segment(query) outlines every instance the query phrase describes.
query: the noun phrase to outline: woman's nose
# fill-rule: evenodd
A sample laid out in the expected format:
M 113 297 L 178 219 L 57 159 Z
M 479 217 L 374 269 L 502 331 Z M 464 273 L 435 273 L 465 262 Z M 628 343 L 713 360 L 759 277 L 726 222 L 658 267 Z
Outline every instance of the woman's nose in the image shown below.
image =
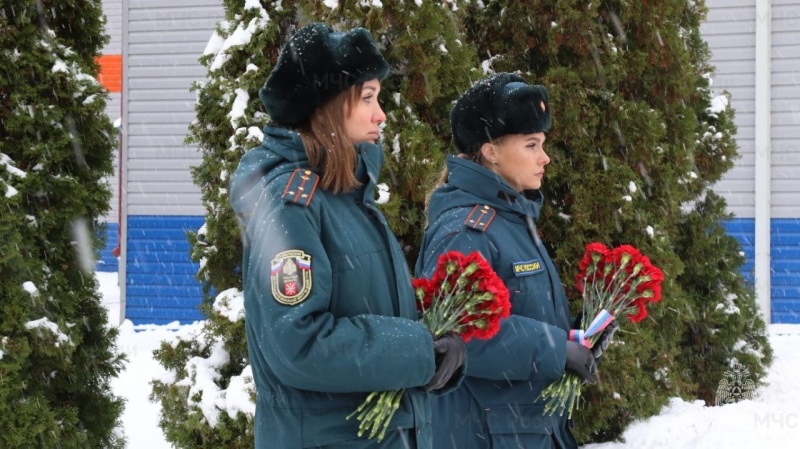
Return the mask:
M 386 116 L 380 105 L 379 106 L 378 104 L 376 113 L 373 116 L 373 121 L 378 122 L 376 123 L 381 123 L 385 122 L 386 118 Z

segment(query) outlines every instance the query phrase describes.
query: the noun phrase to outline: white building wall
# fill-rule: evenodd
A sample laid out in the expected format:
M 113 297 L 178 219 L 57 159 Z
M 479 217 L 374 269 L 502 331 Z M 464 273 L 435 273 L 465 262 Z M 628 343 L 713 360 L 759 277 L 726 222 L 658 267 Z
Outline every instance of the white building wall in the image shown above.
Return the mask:
M 785 218 L 800 219 L 800 145 L 800 0 L 772 0 L 771 65 L 772 63 L 772 112 L 771 116 L 772 146 L 772 218 Z
M 122 0 L 103 0 L 102 3 L 103 12 L 106 17 L 105 32 L 109 35 L 110 40 L 104 47 L 102 51 L 103 55 L 118 54 L 122 54 Z M 114 174 L 108 180 L 113 193 L 110 210 L 104 218 L 105 221 L 111 223 L 118 223 L 119 207 L 119 149 L 114 154 Z M 110 92 L 108 102 L 106 108 L 106 112 L 112 122 L 122 118 L 122 96 L 121 92 Z
M 736 161 L 734 166 L 713 189 L 725 197 L 730 211 L 738 217 L 755 217 L 755 196 L 754 175 L 756 150 L 754 141 L 755 119 L 754 111 L 755 85 L 755 31 L 756 15 L 755 0 L 705 0 L 709 10 L 706 21 L 701 25 L 701 33 L 712 52 L 711 64 L 717 69 L 713 77 L 712 90 L 718 95 L 725 91 L 731 93 L 731 107 L 736 110 L 735 122 L 738 128 L 736 139 L 741 157 Z
M 127 181 L 127 215 L 186 215 L 195 216 L 204 214 L 199 189 L 192 181 L 190 167 L 201 164 L 201 156 L 195 147 L 184 145 L 189 125 L 194 119 L 195 94 L 189 91 L 193 81 L 204 79 L 206 70 L 198 61 L 218 21 L 225 15 L 220 0 L 128 0 L 127 19 L 128 23 L 125 53 L 127 90 L 125 96 L 127 143 L 126 169 Z

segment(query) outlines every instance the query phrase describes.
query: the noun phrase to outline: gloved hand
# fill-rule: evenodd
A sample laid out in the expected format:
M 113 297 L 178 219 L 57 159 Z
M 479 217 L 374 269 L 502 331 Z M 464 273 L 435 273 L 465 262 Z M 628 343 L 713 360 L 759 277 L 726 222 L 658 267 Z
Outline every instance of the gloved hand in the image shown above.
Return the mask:
M 574 320 L 572 324 L 571 329 L 581 329 L 582 325 L 583 311 L 579 311 Z
M 568 340 L 566 347 L 566 368 L 574 372 L 585 382 L 592 384 L 597 384 L 597 367 L 595 358 L 591 350 L 576 342 Z
M 598 338 L 591 349 L 595 359 L 599 359 L 605 350 L 606 350 L 613 339 L 614 333 L 618 330 L 619 326 L 618 320 L 614 319 L 600 334 Z
M 429 392 L 443 388 L 463 364 L 465 360 L 466 346 L 464 341 L 461 337 L 450 334 L 446 334 L 434 340 L 433 345 L 435 357 L 436 370 L 433 376 L 425 386 L 425 391 Z

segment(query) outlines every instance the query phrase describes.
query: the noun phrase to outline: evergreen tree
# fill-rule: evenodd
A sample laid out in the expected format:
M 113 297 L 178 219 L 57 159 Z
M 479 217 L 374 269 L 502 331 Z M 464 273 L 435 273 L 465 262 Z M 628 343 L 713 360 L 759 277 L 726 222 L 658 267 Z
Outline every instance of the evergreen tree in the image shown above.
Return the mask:
M 164 411 L 161 426 L 176 447 L 252 447 L 252 410 L 238 410 L 228 398 L 252 393 L 241 312 L 241 243 L 227 196 L 228 177 L 245 151 L 261 142 L 260 128 L 269 120 L 257 96 L 285 40 L 301 25 L 320 20 L 340 29 L 363 26 L 372 31 L 392 69 L 382 86 L 382 102 L 388 118 L 382 139 L 387 156 L 383 179 L 393 196 L 383 207 L 412 264 L 423 232 L 423 198 L 451 149 L 449 115 L 452 102 L 472 83 L 496 71 L 520 72 L 531 81 L 549 87 L 555 122 L 546 146 L 552 159 L 544 189 L 547 202 L 540 228 L 572 297 L 578 298 L 571 281 L 587 241 L 636 245 L 666 272 L 663 304 L 651 308 L 651 319 L 618 332 L 619 343 L 603 357 L 601 385 L 586 389 L 576 428 L 581 439 L 598 441 L 618 437 L 630 420 L 655 415 L 671 396 L 702 397 L 710 402 L 723 371 L 735 361 L 748 364 L 753 380 L 760 382 L 772 357 L 749 285 L 744 284 L 736 242 L 721 232 L 725 204 L 708 189 L 731 167 L 736 154 L 731 109 L 718 107 L 723 97 L 711 98 L 709 53 L 698 31 L 705 10 L 702 3 L 668 0 L 659 3 L 610 1 L 583 3 L 566 0 L 404 1 L 280 2 L 225 0 L 225 16 L 201 61 L 209 68 L 207 83 L 196 85 L 198 119 L 191 127 L 189 141 L 198 144 L 205 158 L 194 174 L 208 211 L 204 228 L 190 237 L 207 297 L 202 306 L 209 318 L 198 333 L 165 345 L 157 352 L 162 364 L 175 374 L 175 379 L 155 381 L 152 398 L 161 402 Z M 699 356 L 719 364 L 712 369 L 702 368 Z M 213 386 L 196 381 L 212 375 Z
M 201 61 L 208 69 L 208 81 L 194 86 L 198 94 L 197 119 L 191 126 L 188 141 L 197 144 L 203 153 L 203 163 L 193 171 L 195 183 L 200 185 L 207 210 L 205 225 L 201 231 L 190 235 L 195 260 L 202 260 L 199 276 L 207 296 L 202 307 L 208 318 L 198 334 L 164 344 L 156 353 L 162 365 L 175 374 L 175 379 L 154 381 L 152 399 L 162 404 L 161 426 L 170 441 L 179 448 L 210 447 L 253 447 L 252 421 L 253 410 L 232 410 L 231 395 L 253 394 L 252 376 L 249 371 L 244 329 L 236 304 L 241 304 L 241 240 L 227 194 L 228 178 L 245 152 L 261 143 L 261 128 L 269 120 L 257 95 L 287 38 L 302 25 L 319 20 L 343 31 L 359 25 L 370 29 L 391 67 L 390 76 L 382 83 L 381 103 L 388 117 L 383 137 L 386 160 L 381 182 L 387 184 L 391 198 L 382 207 L 413 265 L 424 226 L 423 205 L 427 189 L 440 170 L 450 141 L 449 118 L 450 103 L 474 81 L 482 77 L 472 49 L 464 43 L 454 5 L 428 1 L 419 4 L 395 0 L 379 2 L 341 1 L 334 9 L 320 2 L 259 1 L 225 1 L 226 20 L 220 23 Z M 221 354 L 226 361 L 212 368 L 215 386 L 199 387 L 199 366 L 207 366 Z
M 110 328 L 91 268 L 101 245 L 101 229 L 88 230 L 109 208 L 111 192 L 105 178 L 112 173 L 112 160 L 116 141 L 114 128 L 105 113 L 107 94 L 95 79 L 98 69 L 94 59 L 108 38 L 103 33 L 104 20 L 99 2 L 6 0 L 0 8 L 0 211 L 0 328 L 0 446 L 7 448 L 48 447 L 85 447 L 112 448 L 124 446 L 124 439 L 117 429 L 124 401 L 110 393 L 110 379 L 118 374 L 125 359 L 115 352 L 116 331 Z
M 466 12 L 470 42 L 486 59 L 482 64 L 496 71 L 522 71 L 530 81 L 549 87 L 555 122 L 546 146 L 552 159 L 543 188 L 547 202 L 539 228 L 557 263 L 576 312 L 581 305 L 572 282 L 586 242 L 599 241 L 612 245 L 627 243 L 638 247 L 665 271 L 664 302 L 651 308 L 651 318 L 639 325 L 624 327 L 617 337 L 621 342 L 603 356 L 601 385 L 585 389 L 586 404 L 577 415 L 575 428 L 580 440 L 599 441 L 617 437 L 631 420 L 655 414 L 670 396 L 699 397 L 713 401 L 713 393 L 733 359 L 748 362 L 753 381 L 760 382 L 772 356 L 750 290 L 740 272 L 742 261 L 736 241 L 723 236 L 719 223 L 726 218 L 723 201 L 708 189 L 731 167 L 736 154 L 731 109 L 716 107 L 724 99 L 711 97 L 709 52 L 698 31 L 705 12 L 703 3 L 672 0 L 656 2 L 499 1 L 472 4 Z M 738 307 L 734 318 L 718 311 L 717 305 L 728 302 Z M 693 355 L 686 345 L 703 350 Z M 719 364 L 709 370 L 709 359 Z

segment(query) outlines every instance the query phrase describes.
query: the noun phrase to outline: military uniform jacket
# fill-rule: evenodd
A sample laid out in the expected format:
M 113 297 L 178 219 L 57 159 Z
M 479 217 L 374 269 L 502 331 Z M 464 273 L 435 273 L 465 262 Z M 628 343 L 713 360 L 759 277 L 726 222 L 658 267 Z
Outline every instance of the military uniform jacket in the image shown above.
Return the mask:
M 243 272 L 248 350 L 257 391 L 256 448 L 318 448 L 345 442 L 348 448 L 377 447 L 375 441 L 357 438 L 358 420 L 345 418 L 373 391 L 407 388 L 403 401 L 390 426 L 416 438 L 419 449 L 430 447 L 429 410 L 428 395 L 418 387 L 427 383 L 434 373 L 435 365 L 431 333 L 418 320 L 409 273 L 401 249 L 373 199 L 375 182 L 383 160 L 381 148 L 371 144 L 359 145 L 356 175 L 363 183 L 362 187 L 337 196 L 316 186 L 320 178 L 309 169 L 302 141 L 295 130 L 266 126 L 264 144 L 246 153 L 232 179 L 230 201 L 243 227 L 244 245 Z M 391 431 L 380 448 L 405 447 Z
M 535 224 L 542 202 L 539 191 L 517 192 L 497 175 L 478 164 L 451 156 L 447 161 L 449 180 L 434 192 L 430 200 L 428 216 L 429 223 L 416 267 L 416 275 L 430 276 L 434 272 L 438 255 L 454 250 L 467 254 L 478 250 L 503 280 L 511 293 L 512 315 L 502 322 L 500 332 L 490 340 L 473 340 L 467 345 L 469 362 L 464 382 L 454 393 L 432 399 L 434 447 L 466 449 L 485 448 L 552 448 L 554 440 L 562 447 L 577 447 L 565 418 L 543 416 L 543 402 L 536 402 L 540 392 L 564 373 L 567 335 L 570 321 L 566 297 L 555 267 L 538 237 Z

